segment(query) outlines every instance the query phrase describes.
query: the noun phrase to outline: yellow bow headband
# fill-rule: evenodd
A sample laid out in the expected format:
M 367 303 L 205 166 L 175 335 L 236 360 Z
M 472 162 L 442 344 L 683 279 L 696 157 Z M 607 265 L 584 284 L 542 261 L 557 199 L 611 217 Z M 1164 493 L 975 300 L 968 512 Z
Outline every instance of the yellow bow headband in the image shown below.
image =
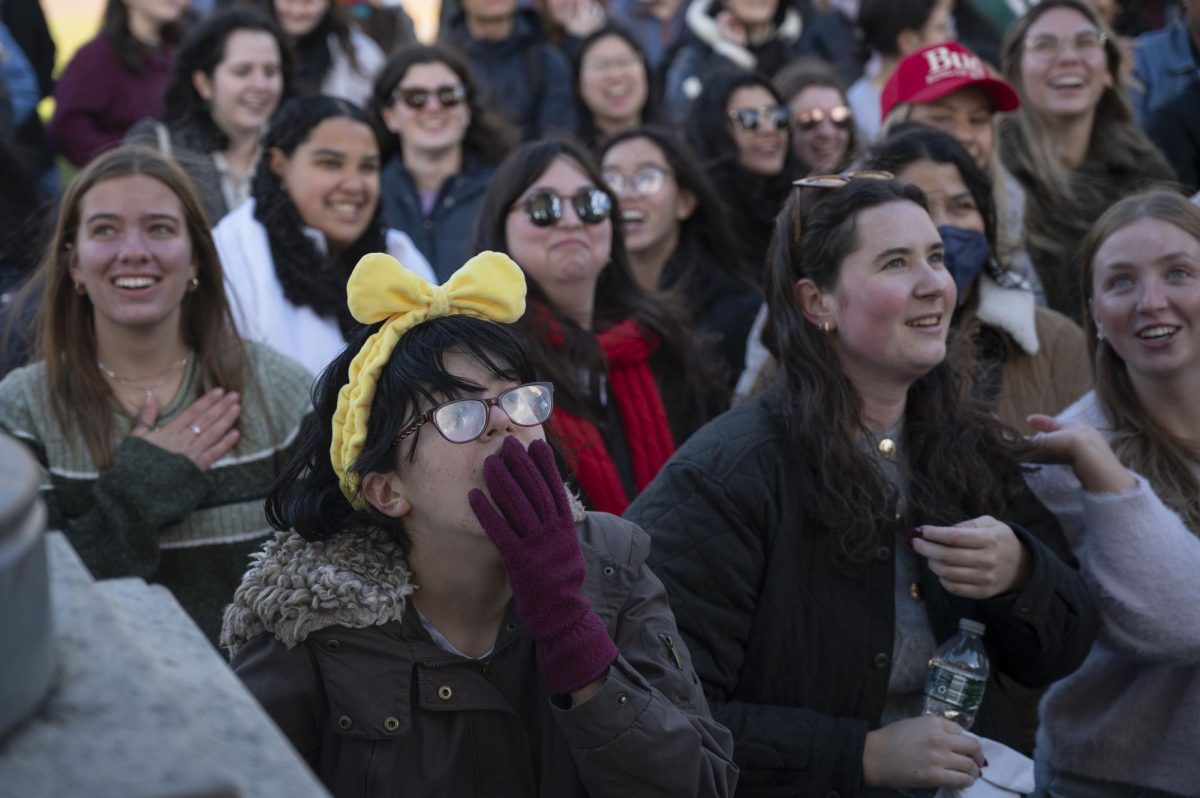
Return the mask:
M 486 251 L 470 259 L 442 286 L 433 285 L 402 266 L 394 257 L 379 253 L 365 255 L 356 266 L 347 284 L 348 306 L 354 318 L 367 325 L 387 319 L 385 324 L 368 338 L 349 366 L 348 382 L 340 389 L 332 424 L 331 461 L 344 495 L 356 509 L 366 509 L 358 491 L 360 476 L 352 470 L 365 442 L 371 407 L 380 371 L 386 366 L 399 339 L 413 327 L 429 319 L 454 315 L 466 315 L 498 323 L 514 323 L 525 311 L 526 279 L 518 266 L 505 254 Z

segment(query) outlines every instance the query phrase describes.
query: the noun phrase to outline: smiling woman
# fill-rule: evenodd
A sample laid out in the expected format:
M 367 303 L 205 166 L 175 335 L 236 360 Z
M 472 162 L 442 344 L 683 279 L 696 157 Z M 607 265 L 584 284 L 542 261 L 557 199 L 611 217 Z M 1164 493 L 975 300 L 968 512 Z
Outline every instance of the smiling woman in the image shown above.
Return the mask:
M 247 8 L 230 8 L 211 15 L 194 27 L 182 44 L 165 95 L 164 123 L 147 118 L 133 128 L 125 140 L 157 147 L 176 160 L 197 186 L 211 224 L 248 199 L 252 174 L 260 154 L 260 139 L 289 87 L 290 59 L 283 58 L 288 49 L 281 32 L 269 18 Z
M 263 139 L 264 157 L 259 160 L 251 199 L 220 222 L 212 234 L 229 276 L 228 287 L 238 329 L 247 339 L 262 341 L 299 361 L 315 375 L 344 347 L 345 337 L 356 326 L 345 307 L 345 282 L 359 257 L 369 251 L 388 251 L 424 279 L 435 279 L 428 263 L 405 234 L 385 227 L 379 207 L 380 159 L 378 143 L 363 111 L 347 101 L 319 95 L 297 98 L 287 103 Z
M 1120 80 L 1122 55 L 1113 37 L 1091 6 L 1082 0 L 1045 0 L 1032 8 L 1010 28 L 1003 51 L 1005 76 L 1021 95 L 1022 104 L 1000 127 L 1000 153 L 1005 165 L 1025 189 L 1027 201 L 1024 217 L 1027 250 L 1045 290 L 1047 305 L 1079 322 L 1083 312 L 1075 254 L 1088 229 L 1111 204 L 1122 196 L 1150 187 L 1155 181 L 1174 182 L 1172 170 L 1135 123 Z
M 469 255 L 470 239 L 487 186 L 496 166 L 510 150 L 517 133 L 482 102 L 467 61 L 455 51 L 441 45 L 413 45 L 394 52 L 382 69 L 374 87 L 370 110 L 380 130 L 386 130 L 382 176 L 382 205 L 388 224 L 410 235 L 422 253 L 427 257 L 439 279 L 447 279 Z
M 1081 248 L 1088 338 L 1098 386 L 1056 419 L 1037 417 L 1039 460 L 1048 464 L 1030 478 L 1039 496 L 1059 517 L 1099 602 L 1105 630 L 1081 668 L 1051 688 L 1042 702 L 1037 753 L 1049 777 L 1037 786 L 1041 796 L 1189 795 L 1195 792 L 1195 762 L 1177 752 L 1191 750 L 1200 717 L 1200 624 L 1194 611 L 1162 612 L 1163 607 L 1195 607 L 1200 598 L 1200 414 L 1195 396 L 1200 385 L 1200 210 L 1180 196 L 1158 191 L 1125 198 L 1100 217 Z
M 0 385 L 0 427 L 28 445 L 44 468 L 43 489 L 51 528 L 62 529 L 96 578 L 137 576 L 164 584 L 214 641 L 222 610 L 238 581 L 246 557 L 263 537 L 262 498 L 289 449 L 308 410 L 307 376 L 300 366 L 262 346 L 241 342 L 234 330 L 224 292 L 224 276 L 197 199 L 186 177 L 159 153 L 142 147 L 125 147 L 103 154 L 78 176 L 65 193 L 52 242 L 36 278 L 43 289 L 38 326 L 38 362 L 11 373 Z
M 997 422 L 967 396 L 967 382 L 946 353 L 956 293 L 942 244 L 919 189 L 874 175 L 802 184 L 788 200 L 775 227 L 768 283 L 769 328 L 781 374 L 767 391 L 716 419 L 686 442 L 625 515 L 652 534 L 651 562 L 665 583 L 716 717 L 734 730 L 741 796 L 788 793 L 898 796 L 914 789 L 971 786 L 986 765 L 977 741 L 945 718 L 920 716 L 928 657 L 964 616 L 985 622 L 993 675 L 975 726 L 977 733 L 1013 744 L 1012 704 L 994 679 L 1002 671 L 1024 684 L 1045 684 L 1075 669 L 1096 635 L 1092 601 L 1080 576 L 1062 558 L 1067 550 L 1059 527 L 1023 486 L 1018 448 Z
M 652 78 L 645 53 L 632 35 L 620 28 L 607 26 L 591 34 L 580 43 L 573 61 L 573 73 L 575 77 L 575 95 L 580 117 L 579 137 L 595 150 L 604 138 L 651 120 L 654 114 Z

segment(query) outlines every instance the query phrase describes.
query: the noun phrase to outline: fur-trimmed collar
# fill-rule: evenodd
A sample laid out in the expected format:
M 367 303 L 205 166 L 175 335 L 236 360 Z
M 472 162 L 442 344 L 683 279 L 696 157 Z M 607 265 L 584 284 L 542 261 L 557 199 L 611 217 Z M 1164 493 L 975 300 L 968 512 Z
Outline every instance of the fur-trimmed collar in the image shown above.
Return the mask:
M 720 37 L 715 15 L 719 0 L 693 0 L 688 7 L 685 16 L 685 24 L 702 42 L 710 47 L 717 53 L 739 67 L 753 71 L 757 65 L 757 58 L 751 50 L 744 46 Z M 777 38 L 789 44 L 799 39 L 802 29 L 802 20 L 795 10 L 790 8 L 786 11 L 783 23 L 772 31 L 771 38 Z
M 1031 291 L 1020 288 L 1007 288 L 1000 285 L 985 272 L 981 275 L 977 284 L 978 298 L 975 314 L 979 321 L 1002 330 L 1008 334 L 1018 346 L 1030 356 L 1037 354 L 1040 347 L 1037 335 L 1035 299 Z
M 401 549 L 379 530 L 361 534 L 343 533 L 325 541 L 309 542 L 293 531 L 279 532 L 251 557 L 251 564 L 224 615 L 220 643 L 232 654 L 258 633 L 270 633 L 289 649 L 306 639 L 309 634 L 331 626 L 363 628 L 402 619 L 408 598 L 417 589 Z M 586 510 L 575 496 L 569 494 L 575 523 L 586 521 Z

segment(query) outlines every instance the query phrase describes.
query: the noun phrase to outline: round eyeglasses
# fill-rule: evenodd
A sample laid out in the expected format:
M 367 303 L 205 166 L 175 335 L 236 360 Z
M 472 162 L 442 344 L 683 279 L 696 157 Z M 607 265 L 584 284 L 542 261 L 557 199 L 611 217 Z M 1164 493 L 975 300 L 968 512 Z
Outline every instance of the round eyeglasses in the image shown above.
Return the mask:
M 539 227 L 550 227 L 563 218 L 564 210 L 564 202 L 570 202 L 581 222 L 588 225 L 597 225 L 609 218 L 612 208 L 611 198 L 602 190 L 593 187 L 582 189 L 570 197 L 562 197 L 548 190 L 538 191 L 528 196 L 522 206 L 530 222 Z
M 395 439 L 397 444 L 414 434 L 427 422 L 431 422 L 444 439 L 451 443 L 464 444 L 475 440 L 482 436 L 487 427 L 491 406 L 499 406 L 514 424 L 524 427 L 532 427 L 542 424 L 550 417 L 553 407 L 553 384 L 546 382 L 522 384 L 504 391 L 497 396 L 488 398 L 471 398 L 451 400 L 438 405 L 420 416 L 403 428 Z
M 621 195 L 627 192 L 634 196 L 650 196 L 658 193 L 664 186 L 667 178 L 672 172 L 662 167 L 651 164 L 638 169 L 630 175 L 626 175 L 614 170 L 607 170 L 603 172 L 604 180 L 615 194 Z
M 837 106 L 827 111 L 817 108 L 801 111 L 795 114 L 795 122 L 802 131 L 808 132 L 818 127 L 827 118 L 836 128 L 847 129 L 853 124 L 853 115 L 851 109 L 846 106 Z

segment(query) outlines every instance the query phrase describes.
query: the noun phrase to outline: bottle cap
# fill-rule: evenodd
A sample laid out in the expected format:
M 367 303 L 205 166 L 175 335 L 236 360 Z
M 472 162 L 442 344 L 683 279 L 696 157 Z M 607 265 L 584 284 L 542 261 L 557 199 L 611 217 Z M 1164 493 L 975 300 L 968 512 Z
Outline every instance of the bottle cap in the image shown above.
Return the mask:
M 981 636 L 985 633 L 986 626 L 984 623 L 965 618 L 961 618 L 959 624 L 960 630 L 967 631 Z

